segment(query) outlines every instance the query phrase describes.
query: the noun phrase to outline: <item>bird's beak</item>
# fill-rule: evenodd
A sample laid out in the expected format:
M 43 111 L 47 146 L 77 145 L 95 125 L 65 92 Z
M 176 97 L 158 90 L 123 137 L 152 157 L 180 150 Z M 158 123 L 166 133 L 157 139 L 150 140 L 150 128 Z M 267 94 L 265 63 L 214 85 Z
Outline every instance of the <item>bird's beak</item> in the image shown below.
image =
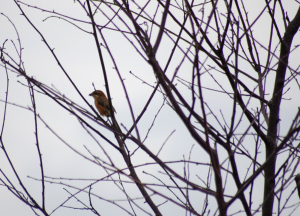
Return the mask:
M 93 93 L 90 93 L 89 96 L 92 96 Z

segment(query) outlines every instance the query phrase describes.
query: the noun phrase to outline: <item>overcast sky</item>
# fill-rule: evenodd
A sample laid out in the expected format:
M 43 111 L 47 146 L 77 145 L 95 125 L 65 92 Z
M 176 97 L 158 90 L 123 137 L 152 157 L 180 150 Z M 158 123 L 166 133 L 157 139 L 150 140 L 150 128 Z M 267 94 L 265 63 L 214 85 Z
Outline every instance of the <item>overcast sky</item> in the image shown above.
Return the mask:
M 61 64 L 88 102 L 93 105 L 93 99 L 89 95 L 93 90 L 92 82 L 99 89 L 105 90 L 103 75 L 93 35 L 80 30 L 78 26 L 88 32 L 92 31 L 91 26 L 84 24 L 74 25 L 47 12 L 21 5 L 22 8 L 35 27 L 42 33 L 50 47 L 53 49 Z M 4 14 L 0 16 L 0 45 L 7 39 L 6 45 L 7 51 L 17 58 L 12 41 L 19 47 L 17 33 L 7 17 L 13 22 L 21 40 L 22 52 L 22 58 L 27 74 L 56 89 L 79 105 L 92 112 L 86 103 L 82 100 L 61 69 L 40 36 L 22 15 L 18 7 L 12 0 L 8 1 L 0 0 L 0 12 Z M 33 113 L 26 109 L 15 106 L 8 105 L 3 140 L 14 164 L 25 184 L 38 201 L 41 197 L 41 183 L 31 178 L 41 179 L 37 152 L 35 142 Z M 169 138 L 159 156 L 166 161 L 187 158 L 195 142 L 170 107 L 166 104 L 160 109 L 164 102 L 162 94 L 156 94 L 150 106 L 139 124 L 142 141 L 146 135 L 155 115 L 160 110 L 154 125 L 145 142 L 148 148 L 157 153 L 164 142 Z M 155 85 L 156 80 L 151 67 L 137 52 L 119 32 L 104 29 L 103 33 L 109 45 L 124 80 L 135 116 L 139 115 L 147 101 L 153 89 L 131 74 L 130 71 L 151 85 Z M 101 178 L 106 175 L 105 171 L 92 163 L 84 159 L 73 151 L 47 128 L 42 122 L 38 121 L 39 140 L 41 148 L 46 176 L 58 178 L 87 178 L 94 179 Z M 90 157 L 86 148 L 100 157 L 104 157 L 97 144 L 82 127 L 76 118 L 51 100 L 43 95 L 36 93 L 37 111 L 43 119 L 64 141 L 83 154 Z M 112 101 L 117 112 L 116 119 L 128 129 L 132 126 L 132 120 L 121 82 L 112 63 L 104 47 L 102 47 L 110 86 Z M 24 0 L 25 3 L 82 20 L 89 21 L 88 17 L 80 5 L 72 0 L 51 0 L 53 1 Z M 299 89 L 296 82 L 291 84 L 291 88 L 285 96 L 288 100 L 283 101 L 281 109 L 281 135 L 285 135 L 300 104 Z M 15 197 L 4 187 L 0 187 L 0 215 L 15 215 L 30 216 L 34 215 L 31 209 Z M 25 107 L 31 107 L 29 92 L 25 79 L 9 72 L 9 88 L 8 101 Z M 62 188 L 67 188 L 71 194 L 76 191 L 62 185 L 46 184 L 47 208 L 50 212 L 63 202 L 70 194 Z M 206 100 L 221 119 L 220 108 L 224 112 L 225 118 L 230 119 L 232 103 L 227 96 L 216 98 L 215 93 L 205 91 Z M 92 188 L 99 194 L 110 200 L 119 199 L 125 200 L 122 205 L 129 208 L 126 198 L 115 185 L 107 182 L 102 182 Z M 266 47 L 269 39 L 269 17 L 267 12 L 254 27 L 257 40 Z M 101 215 L 126 215 L 123 211 L 107 202 L 95 199 L 95 206 L 99 207 Z M 165 35 L 156 57 L 161 65 L 165 65 L 173 44 Z M 257 0 L 245 3 L 249 10 L 249 19 L 253 20 L 261 10 L 261 2 Z M 5 69 L 0 67 L 0 100 L 5 100 L 7 84 Z M 54 215 L 60 216 L 67 215 L 95 215 L 91 212 L 70 210 L 66 208 L 60 208 Z M 197 162 L 207 162 L 208 157 L 200 147 L 194 147 L 192 157 Z M 290 0 L 284 2 L 289 18 L 293 18 L 300 4 Z M 181 208 L 166 204 L 161 207 L 162 211 L 167 211 L 169 215 L 182 215 L 186 213 Z M 0 168 L 12 177 L 13 175 L 6 158 L 1 150 L 0 155 Z M 134 164 L 140 164 L 153 161 L 142 152 L 138 152 L 132 159 Z M 300 53 L 297 49 L 288 62 L 294 70 L 298 67 Z M 170 73 L 176 69 L 182 57 L 176 54 L 169 68 Z M 117 167 L 123 168 L 124 164 L 121 156 L 111 155 Z M 255 184 L 257 196 L 261 198 L 264 181 L 257 179 L 262 184 Z M 141 197 L 140 192 L 128 184 L 127 188 L 133 197 Z M 148 166 L 146 172 L 157 175 L 161 170 L 157 167 Z M 89 181 L 75 181 L 71 184 L 82 188 L 88 185 Z M 190 71 L 191 65 L 185 62 L 178 73 L 184 73 L 186 69 Z M 113 134 L 104 128 L 100 129 L 107 137 L 114 139 Z M 0 101 L 0 123 L 3 119 L 4 103 Z M 108 20 L 103 16 L 98 15 L 99 24 L 104 25 Z M 144 174 L 142 178 L 147 182 L 155 181 L 150 175 Z M 179 84 L 179 88 L 186 93 L 187 100 L 191 101 L 188 90 Z M 110 145 L 103 145 L 107 152 L 117 154 Z M 295 36 L 292 48 L 300 42 L 300 33 Z M 215 199 L 209 198 L 212 211 L 216 206 Z M 204 196 L 191 193 L 203 204 Z M 270 78 L 267 93 L 271 94 L 272 89 L 272 78 Z M 208 80 L 203 86 L 210 87 L 216 83 Z M 89 201 L 86 193 L 78 196 L 85 201 Z M 174 169 L 182 173 L 183 166 L 173 166 Z M 179 29 L 173 23 L 167 22 L 171 29 L 174 25 L 174 32 Z M 132 151 L 137 147 L 132 143 L 128 142 L 128 146 Z M 294 194 L 291 203 L 298 203 L 298 197 Z M 228 184 L 227 189 L 229 194 L 230 188 L 237 190 L 233 184 Z M 67 206 L 77 205 L 76 200 L 71 200 Z M 240 169 L 241 176 L 246 175 L 246 169 Z M 155 5 L 149 6 L 148 11 L 153 12 Z M 253 138 L 246 138 L 244 142 L 253 142 Z M 223 87 L 229 89 L 229 84 L 226 80 Z M 265 53 L 261 51 L 261 59 L 265 60 Z M 232 206 L 231 213 L 239 211 Z M 138 215 L 147 215 L 137 209 Z M 146 210 L 152 213 L 148 206 L 144 204 Z M 159 9 L 158 21 L 163 9 Z M 157 203 L 163 202 L 163 199 L 157 198 Z M 197 210 L 201 211 L 203 206 L 200 204 Z M 101 144 L 106 143 L 101 139 L 97 139 Z M 223 107 L 230 103 L 228 110 Z M 18 185 L 16 178 L 12 182 Z M 254 108 L 259 103 L 252 103 Z M 136 202 L 144 203 L 142 199 Z M 197 165 L 190 168 L 197 169 Z M 261 155 L 262 162 L 265 157 Z M 195 176 L 191 179 L 196 180 Z

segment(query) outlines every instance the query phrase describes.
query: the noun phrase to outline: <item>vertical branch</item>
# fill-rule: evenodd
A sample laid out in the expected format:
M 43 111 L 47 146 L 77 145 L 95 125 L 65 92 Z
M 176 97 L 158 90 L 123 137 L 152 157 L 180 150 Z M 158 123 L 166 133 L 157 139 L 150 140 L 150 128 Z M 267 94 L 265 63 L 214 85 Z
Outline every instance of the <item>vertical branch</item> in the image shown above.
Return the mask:
M 161 22 L 160 28 L 155 44 L 153 48 L 153 53 L 156 54 L 158 48 L 162 38 L 164 30 L 165 30 L 165 26 L 168 12 L 169 10 L 170 0 L 166 0 L 166 3 L 164 11 Z
M 279 120 L 279 113 L 283 90 L 285 77 L 286 73 L 286 69 L 288 66 L 288 62 L 291 44 L 292 44 L 293 38 L 300 26 L 300 6 L 294 19 L 290 22 L 283 37 L 281 44 L 281 48 L 278 66 L 276 73 L 275 81 L 274 86 L 272 98 L 270 102 L 270 109 L 269 122 L 267 136 L 270 142 L 269 145 L 266 145 L 266 158 L 270 157 L 276 149 L 277 143 L 277 129 Z M 264 196 L 264 203 L 262 207 L 263 212 L 263 216 L 271 216 L 273 208 L 274 200 L 275 174 L 276 156 L 277 155 L 273 155 L 265 168 Z
M 9 79 L 7 69 L 7 67 L 5 63 L 4 64 L 6 75 L 6 84 L 7 82 L 6 91 L 5 102 L 3 114 L 3 118 L 1 130 L 0 136 L 0 140 L 2 141 L 3 131 L 4 131 L 6 115 L 7 105 L 8 96 L 9 84 Z M 7 40 L 3 43 L 2 49 L 1 47 L 0 49 L 1 53 L 1 57 L 0 58 L 2 62 L 6 62 L 4 60 L 3 53 L 4 45 Z
M 92 22 L 93 34 L 97 48 L 100 61 L 104 78 L 106 91 L 108 96 L 109 104 L 110 108 L 110 112 L 112 116 L 112 119 L 115 119 L 114 114 L 113 107 L 112 105 L 108 82 L 106 70 L 103 58 L 102 52 L 100 47 L 98 38 L 95 25 L 93 14 L 91 10 L 90 4 L 89 0 L 87 0 L 88 10 L 89 10 L 89 14 L 88 14 Z
M 123 89 L 126 97 L 129 108 L 133 123 L 133 126 L 136 132 L 136 134 L 139 140 L 140 140 L 139 129 L 138 131 L 137 122 L 135 119 L 132 106 L 129 97 L 128 92 L 127 92 L 125 84 L 122 78 L 119 70 L 111 52 L 109 46 L 106 41 L 103 34 L 102 34 L 101 30 L 98 29 L 103 41 L 104 41 L 105 45 L 110 56 L 113 62 L 115 69 L 116 70 L 120 80 L 122 84 Z M 116 121 L 114 120 L 115 127 L 117 125 Z M 124 138 L 123 139 L 124 141 Z
M 40 166 L 41 170 L 42 192 L 42 207 L 45 211 L 45 185 L 44 170 L 42 157 L 42 153 L 41 153 L 39 141 L 38 136 L 37 116 L 38 115 L 36 111 L 36 105 L 34 93 L 34 89 L 31 83 L 28 80 L 29 90 L 29 91 L 33 108 L 34 119 L 35 125 L 35 132 L 36 144 L 39 156 Z
M 237 101 L 238 87 L 237 82 L 238 84 L 238 62 L 239 48 L 240 44 L 239 31 L 239 22 L 238 20 L 236 21 L 237 25 L 236 41 L 235 58 L 235 76 L 234 85 L 235 85 L 233 89 L 234 93 L 233 104 L 233 108 L 231 120 L 230 130 L 228 136 L 228 140 L 230 139 L 233 133 L 234 124 L 235 120 L 236 110 Z

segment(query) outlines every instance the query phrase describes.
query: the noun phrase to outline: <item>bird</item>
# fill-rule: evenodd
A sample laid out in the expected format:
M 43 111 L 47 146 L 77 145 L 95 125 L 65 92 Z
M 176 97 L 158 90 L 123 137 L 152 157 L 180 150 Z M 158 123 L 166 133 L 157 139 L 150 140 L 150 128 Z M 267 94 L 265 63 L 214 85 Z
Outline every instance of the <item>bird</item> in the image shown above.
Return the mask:
M 107 116 L 107 117 L 111 116 L 110 108 L 108 99 L 107 98 L 105 94 L 100 90 L 96 90 L 90 94 L 88 95 L 91 96 L 95 99 L 94 100 L 95 105 L 101 116 Z M 113 106 L 112 108 L 113 112 L 117 112 L 116 111 Z

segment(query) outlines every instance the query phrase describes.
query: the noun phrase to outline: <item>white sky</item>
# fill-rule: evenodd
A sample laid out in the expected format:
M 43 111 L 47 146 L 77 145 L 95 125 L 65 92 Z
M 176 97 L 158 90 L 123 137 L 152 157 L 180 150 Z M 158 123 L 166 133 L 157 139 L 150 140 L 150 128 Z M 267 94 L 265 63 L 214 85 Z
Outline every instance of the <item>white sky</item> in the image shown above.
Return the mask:
M 84 33 L 66 21 L 54 17 L 49 18 L 52 14 L 22 5 L 22 9 L 46 39 L 51 48 L 55 48 L 54 52 L 62 65 L 89 103 L 93 105 L 93 99 L 87 95 L 93 91 L 93 81 L 97 89 L 104 89 L 104 80 L 94 39 L 91 34 Z M 63 94 L 91 112 L 90 109 L 78 95 L 37 33 L 24 18 L 15 3 L 11 1 L 0 0 L 0 12 L 6 15 L 15 25 L 21 39 L 21 44 L 24 49 L 22 55 L 27 74 L 48 85 L 53 85 Z M 14 106 L 8 105 L 3 139 L 14 165 L 27 187 L 40 204 L 41 196 L 41 183 L 26 176 L 40 179 L 40 171 L 35 143 L 33 114 L 27 110 Z M 139 115 L 152 92 L 152 88 L 144 84 L 129 73 L 130 71 L 150 84 L 155 85 L 155 78 L 151 68 L 122 36 L 120 33 L 104 29 L 103 33 L 106 38 L 125 83 L 131 102 L 135 116 Z M 45 175 L 57 178 L 100 178 L 106 175 L 104 170 L 93 164 L 81 158 L 50 132 L 41 121 L 38 121 L 39 140 L 43 157 Z M 154 152 L 158 152 L 162 144 L 171 133 L 175 130 L 160 154 L 165 161 L 177 159 L 188 159 L 190 150 L 195 143 L 179 119 L 168 105 L 164 105 L 158 116 L 146 142 L 146 146 Z M 102 158 L 104 156 L 97 145 L 74 117 L 51 100 L 37 93 L 36 98 L 38 112 L 48 125 L 63 139 L 73 147 L 85 155 L 89 155 L 85 148 Z M 121 83 L 103 46 L 103 50 L 113 104 L 116 109 L 118 122 L 123 124 L 128 130 L 131 126 L 132 121 Z M 24 0 L 25 3 L 80 19 L 89 20 L 79 4 L 72 0 L 64 1 L 54 0 L 50 1 Z M 291 89 L 285 96 L 292 99 L 283 101 L 281 109 L 281 135 L 285 134 L 299 106 L 299 90 L 296 83 L 291 83 Z M 16 215 L 29 216 L 34 215 L 30 208 L 23 204 L 3 187 L 0 187 L 0 209 L 1 215 Z M 31 106 L 28 88 L 19 83 L 27 84 L 25 80 L 10 71 L 9 76 L 9 90 L 8 101 L 26 107 Z M 231 117 L 232 102 L 226 96 L 222 97 L 212 92 L 204 91 L 205 98 L 221 120 L 220 109 L 224 112 L 225 118 L 229 121 Z M 64 201 L 69 195 L 62 185 L 47 184 L 46 191 L 47 210 L 50 212 Z M 163 102 L 162 94 L 157 93 L 138 126 L 143 140 L 155 116 Z M 0 45 L 8 38 L 6 45 L 7 52 L 13 53 L 12 39 L 18 47 L 16 32 L 6 16 L 0 15 Z M 101 182 L 93 187 L 94 191 L 108 199 L 121 199 L 125 201 L 125 197 L 113 183 Z M 266 46 L 269 39 L 269 16 L 265 12 L 261 21 L 256 24 L 254 33 L 259 42 Z M 94 198 L 94 204 L 102 215 L 126 215 L 123 211 L 108 203 Z M 164 66 L 173 44 L 165 36 L 157 54 L 157 58 L 160 64 Z M 244 3 L 248 9 L 250 22 L 254 19 L 261 10 L 261 1 L 253 1 Z M 116 157 L 117 152 L 101 139 L 97 139 L 111 155 L 116 166 L 123 169 L 124 165 L 121 155 Z M 184 210 L 168 203 L 159 207 L 165 215 L 185 215 Z M 5 100 L 7 86 L 5 69 L 0 68 L 0 99 Z M 192 154 L 192 159 L 199 162 L 207 162 L 208 157 L 199 146 L 194 146 Z M 54 215 L 93 215 L 91 211 L 77 211 L 64 208 L 60 208 Z M 299 5 L 293 1 L 285 1 L 284 5 L 291 21 Z M 152 161 L 150 157 L 139 151 L 132 159 L 134 164 L 141 164 Z M 168 177 L 159 174 L 160 169 L 156 166 L 148 166 L 137 170 L 156 175 L 167 181 Z M 264 183 L 260 176 L 255 185 L 255 196 L 259 199 L 254 201 L 257 206 L 260 201 Z M 13 176 L 3 152 L 0 152 L 0 167 L 11 177 Z M 295 70 L 299 64 L 299 50 L 295 51 L 288 62 Z M 172 74 L 181 59 L 181 54 L 177 53 L 167 73 Z M 197 211 L 201 212 L 204 198 L 197 193 L 189 195 L 197 200 Z M 134 186 L 127 185 L 127 191 L 134 197 L 142 197 Z M 179 74 L 190 73 L 191 66 L 186 61 L 179 70 Z M 237 189 L 230 179 L 226 189 L 227 194 L 231 194 Z M 189 90 L 179 84 L 178 88 L 182 91 L 187 100 L 191 101 Z M 245 176 L 249 163 L 241 164 L 239 171 L 241 176 Z M 231 206 L 229 213 L 233 213 L 241 209 L 239 202 Z M 155 178 L 141 173 L 141 178 L 146 182 L 153 182 Z M 211 87 L 216 85 L 208 77 L 202 84 L 206 87 Z M 103 128 L 98 129 L 113 141 L 115 136 Z M 90 183 L 75 181 L 71 184 L 82 188 Z M 210 197 L 209 202 L 213 215 L 216 204 L 214 199 Z M 0 102 L 0 123 L 3 119 L 4 103 Z M 272 93 L 272 74 L 268 83 L 267 93 Z M 183 174 L 183 166 L 169 165 L 179 172 Z M 103 25 L 108 20 L 99 15 L 97 21 Z M 293 47 L 300 43 L 300 33 L 294 39 Z M 226 89 L 230 89 L 227 80 L 223 82 L 222 78 L 218 77 Z M 299 202 L 298 197 L 294 193 L 291 203 Z M 265 52 L 260 50 L 261 60 L 266 61 Z M 132 152 L 136 146 L 129 141 L 128 147 Z M 86 31 L 91 31 L 91 26 L 80 24 Z M 80 198 L 87 202 L 88 198 L 86 194 L 80 194 Z M 190 166 L 195 173 L 199 172 L 199 166 Z M 168 22 L 169 27 L 178 30 L 174 23 Z M 147 204 L 142 204 L 148 212 L 152 213 Z M 197 181 L 196 175 L 191 175 L 191 181 Z M 253 137 L 245 139 L 245 142 L 253 142 Z M 122 205 L 129 209 L 128 202 L 124 201 Z M 68 205 L 77 205 L 77 201 L 73 200 Z M 138 215 L 147 215 L 139 210 L 137 210 Z M 254 108 L 259 104 L 254 102 L 250 106 Z M 157 197 L 156 202 L 161 203 L 163 199 Z M 243 122 L 243 130 L 247 127 L 247 122 Z M 253 83 L 249 83 L 249 88 L 254 89 Z M 248 66 L 244 66 L 245 70 L 253 70 Z M 265 156 L 261 155 L 259 160 L 263 161 Z M 206 167 L 200 166 L 206 172 Z M 71 193 L 76 190 L 68 189 Z M 14 178 L 13 183 L 18 184 Z M 161 188 L 164 193 L 169 193 Z M 142 203 L 143 199 L 137 202 Z M 206 179 L 205 174 L 202 179 Z

